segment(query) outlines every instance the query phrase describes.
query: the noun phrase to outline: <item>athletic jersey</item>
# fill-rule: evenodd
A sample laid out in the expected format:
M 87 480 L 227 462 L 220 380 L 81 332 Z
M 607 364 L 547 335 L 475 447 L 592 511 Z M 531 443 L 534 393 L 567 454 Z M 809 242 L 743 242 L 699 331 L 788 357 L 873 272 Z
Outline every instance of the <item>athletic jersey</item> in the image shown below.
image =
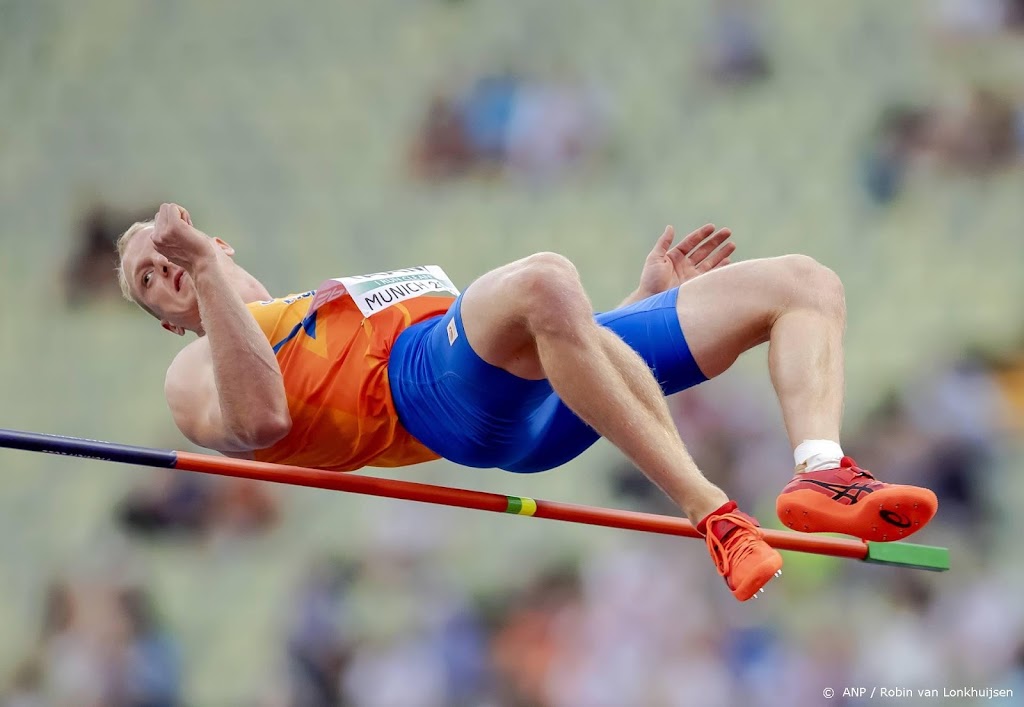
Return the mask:
M 337 296 L 321 304 L 316 291 L 247 305 L 273 348 L 282 372 L 292 423 L 289 434 L 273 446 L 254 452 L 255 460 L 346 472 L 365 466 L 396 467 L 439 458 L 409 434 L 398 421 L 388 379 L 388 359 L 395 340 L 410 325 L 444 313 L 456 298 L 448 293 L 418 296 L 392 303 L 366 317 L 352 296 Z

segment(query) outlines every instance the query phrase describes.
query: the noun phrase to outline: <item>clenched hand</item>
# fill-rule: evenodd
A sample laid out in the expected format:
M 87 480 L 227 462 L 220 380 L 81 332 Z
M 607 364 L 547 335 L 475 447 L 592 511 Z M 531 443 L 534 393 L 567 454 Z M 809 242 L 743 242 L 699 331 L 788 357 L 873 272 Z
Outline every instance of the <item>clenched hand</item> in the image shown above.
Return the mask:
M 183 207 L 172 203 L 166 203 L 161 205 L 155 219 L 152 240 L 157 251 L 173 263 L 192 273 L 197 265 L 207 259 L 216 257 L 215 246 L 211 239 L 193 227 L 190 215 Z

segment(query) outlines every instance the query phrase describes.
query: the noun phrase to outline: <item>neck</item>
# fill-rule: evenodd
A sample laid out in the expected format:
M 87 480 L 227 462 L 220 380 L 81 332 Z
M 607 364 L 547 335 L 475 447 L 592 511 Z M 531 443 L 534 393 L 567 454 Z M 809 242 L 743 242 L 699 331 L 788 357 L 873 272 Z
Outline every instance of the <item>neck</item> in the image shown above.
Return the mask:
M 244 302 L 248 303 L 272 299 L 272 296 L 263 284 L 245 270 L 239 268 L 239 281 L 237 284 L 237 289 Z
M 262 283 L 243 268 L 232 261 L 232 265 L 228 273 L 229 278 L 234 289 L 245 303 L 263 301 L 272 299 L 272 295 Z M 199 336 L 204 336 L 205 332 L 201 326 L 192 330 Z

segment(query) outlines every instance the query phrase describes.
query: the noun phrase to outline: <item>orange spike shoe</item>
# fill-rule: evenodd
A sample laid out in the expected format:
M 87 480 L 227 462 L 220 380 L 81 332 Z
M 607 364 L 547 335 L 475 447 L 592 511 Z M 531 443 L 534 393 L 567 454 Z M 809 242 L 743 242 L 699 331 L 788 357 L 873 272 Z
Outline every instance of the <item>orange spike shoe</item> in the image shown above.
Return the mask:
M 879 481 L 869 472 L 858 467 L 850 457 L 844 457 L 838 468 L 796 474 L 778 497 L 776 506 L 778 517 L 790 529 L 805 532 L 830 532 L 847 534 L 869 541 L 893 541 L 903 539 L 923 528 L 937 512 L 938 502 L 935 494 L 929 489 L 907 485 L 887 484 Z
M 705 537 L 709 552 L 720 574 L 735 597 L 740 601 L 756 598 L 768 581 L 780 575 L 783 562 L 781 555 L 764 541 L 764 534 L 755 518 L 739 510 L 735 502 L 731 501 L 699 522 L 696 529 Z

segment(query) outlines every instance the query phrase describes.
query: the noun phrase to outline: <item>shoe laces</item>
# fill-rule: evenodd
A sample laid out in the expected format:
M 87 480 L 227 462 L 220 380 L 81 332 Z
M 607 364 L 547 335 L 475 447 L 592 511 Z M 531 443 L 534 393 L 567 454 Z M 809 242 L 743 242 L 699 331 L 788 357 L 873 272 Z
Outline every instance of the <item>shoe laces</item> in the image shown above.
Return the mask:
M 708 531 L 705 537 L 708 549 L 716 564 L 719 574 L 726 578 L 731 571 L 734 564 L 741 562 L 756 549 L 757 545 L 764 537 L 761 529 L 751 521 L 741 515 L 734 513 L 729 513 L 719 516 L 713 516 L 707 523 Z M 727 541 L 720 540 L 714 531 L 714 524 L 722 520 L 735 524 L 736 528 L 732 530 Z M 727 542 L 731 547 L 726 547 Z

